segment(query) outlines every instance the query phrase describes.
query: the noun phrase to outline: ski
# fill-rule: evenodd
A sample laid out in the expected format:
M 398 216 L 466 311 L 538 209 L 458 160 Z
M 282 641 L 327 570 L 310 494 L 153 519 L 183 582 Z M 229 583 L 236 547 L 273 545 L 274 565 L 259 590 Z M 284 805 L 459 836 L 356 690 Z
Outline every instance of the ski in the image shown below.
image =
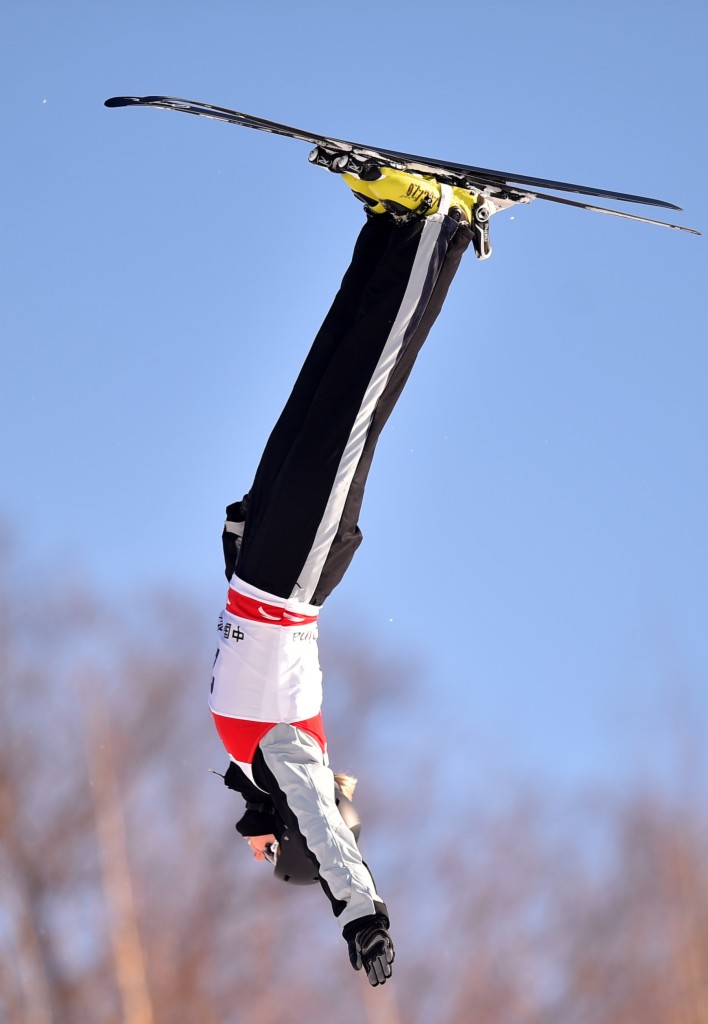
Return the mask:
M 697 235 L 702 233 L 693 228 L 576 200 L 547 194 L 543 189 L 679 211 L 681 207 L 664 200 L 610 190 L 425 157 L 389 149 L 379 148 L 307 131 L 234 110 L 209 104 L 166 96 L 116 96 L 105 101 L 106 107 L 147 106 L 188 113 L 306 142 L 316 148 L 310 155 L 311 162 L 335 172 L 349 172 L 364 177 L 376 166 L 386 165 L 433 176 L 441 182 L 462 187 L 484 195 L 487 201 L 479 210 L 487 238 L 479 243 L 483 250 L 488 241 L 488 218 L 492 213 L 518 203 L 526 203 L 539 199 L 618 217 L 657 225 Z

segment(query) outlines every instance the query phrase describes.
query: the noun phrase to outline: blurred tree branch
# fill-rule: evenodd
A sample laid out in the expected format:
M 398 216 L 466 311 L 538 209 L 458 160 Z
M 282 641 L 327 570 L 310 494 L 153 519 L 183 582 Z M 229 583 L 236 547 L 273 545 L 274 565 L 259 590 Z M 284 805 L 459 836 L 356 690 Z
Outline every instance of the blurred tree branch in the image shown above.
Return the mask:
M 426 726 L 414 702 L 426 675 L 420 668 L 331 634 L 324 653 L 328 731 L 338 767 L 359 774 L 365 848 L 392 913 L 397 959 L 393 982 L 378 993 L 350 969 L 337 924 L 320 892 L 276 886 L 265 867 L 249 860 L 233 829 L 242 803 L 205 769 L 225 763 L 205 706 L 212 644 L 207 624 L 196 611 L 162 593 L 128 602 L 119 610 L 58 576 L 45 581 L 39 614 L 34 591 L 12 567 L 8 548 L 0 586 L 0 1019 L 10 1024 L 177 1024 L 307 1019 L 309 1024 L 416 1024 L 473 1020 L 483 1024 L 708 1024 L 708 822 L 703 779 L 671 790 L 649 787 L 576 796 L 566 803 L 520 780 L 511 799 L 490 793 L 483 804 L 468 792 L 458 772 L 450 779 L 445 749 L 420 752 Z M 684 750 L 686 735 L 676 734 L 676 751 Z

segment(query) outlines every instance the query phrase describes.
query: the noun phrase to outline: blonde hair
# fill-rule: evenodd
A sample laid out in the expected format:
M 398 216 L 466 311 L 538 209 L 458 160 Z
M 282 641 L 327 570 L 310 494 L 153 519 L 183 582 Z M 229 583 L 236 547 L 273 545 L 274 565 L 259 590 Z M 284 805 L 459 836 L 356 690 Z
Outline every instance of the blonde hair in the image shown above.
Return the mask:
M 351 800 L 358 781 L 357 778 L 345 773 L 334 773 L 334 780 L 339 787 L 344 797 Z

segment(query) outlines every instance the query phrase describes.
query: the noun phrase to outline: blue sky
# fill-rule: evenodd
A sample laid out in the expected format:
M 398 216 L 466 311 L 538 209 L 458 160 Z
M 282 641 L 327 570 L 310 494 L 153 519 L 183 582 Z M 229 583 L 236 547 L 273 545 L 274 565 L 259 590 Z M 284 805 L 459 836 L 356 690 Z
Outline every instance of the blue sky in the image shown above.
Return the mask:
M 167 581 L 216 614 L 224 592 L 219 537 L 224 505 L 247 489 L 263 443 L 345 268 L 363 213 L 339 180 L 307 164 L 307 146 L 203 120 L 149 110 L 105 110 L 108 95 L 163 93 L 229 106 L 317 131 L 415 152 L 666 198 L 686 208 L 679 221 L 706 231 L 706 11 L 694 3 L 459 4 L 443 9 L 427 5 L 137 2 L 25 2 L 1 14 L 3 109 L 3 276 L 0 458 L 3 513 L 53 587 L 72 571 L 119 597 Z M 699 729 L 706 727 L 708 564 L 706 240 L 537 202 L 493 219 L 491 261 L 465 263 L 377 455 L 362 519 L 365 543 L 322 624 L 354 622 L 365 644 L 420 660 L 433 716 L 464 731 L 468 745 L 450 755 L 490 781 L 512 769 L 582 784 L 656 770 L 676 707 L 686 704 Z

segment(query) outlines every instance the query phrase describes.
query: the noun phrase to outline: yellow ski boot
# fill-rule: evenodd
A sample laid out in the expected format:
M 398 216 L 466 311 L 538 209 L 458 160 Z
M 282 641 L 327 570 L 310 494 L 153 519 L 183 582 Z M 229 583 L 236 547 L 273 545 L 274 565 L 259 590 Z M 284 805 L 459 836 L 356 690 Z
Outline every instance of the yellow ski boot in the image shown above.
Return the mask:
M 374 180 L 367 180 L 348 173 L 342 175 L 345 182 L 373 214 L 386 213 L 402 220 L 415 216 L 424 216 L 435 214 L 440 207 L 441 187 L 435 178 L 427 177 L 403 170 L 383 166 L 377 169 L 381 176 Z M 453 186 L 449 209 L 459 211 L 458 216 L 471 224 L 473 220 L 473 209 L 478 197 L 474 193 Z

